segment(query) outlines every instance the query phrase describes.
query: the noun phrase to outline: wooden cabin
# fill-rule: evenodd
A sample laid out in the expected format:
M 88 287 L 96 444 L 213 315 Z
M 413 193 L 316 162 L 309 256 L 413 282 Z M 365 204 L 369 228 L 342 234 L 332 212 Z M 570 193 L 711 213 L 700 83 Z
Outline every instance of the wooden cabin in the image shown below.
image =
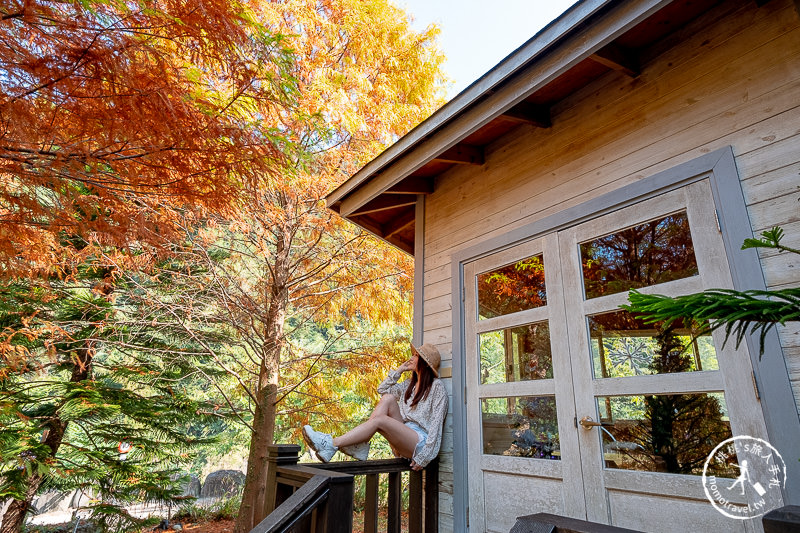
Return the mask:
M 771 331 L 760 359 L 757 338 L 723 344 L 724 334 L 703 335 L 699 324 L 647 325 L 621 309 L 631 289 L 674 296 L 711 288 L 768 289 L 796 287 L 800 281 L 800 256 L 769 250 L 740 249 L 743 240 L 779 224 L 786 231 L 785 244 L 800 248 L 800 3 L 792 0 L 582 0 L 327 196 L 330 208 L 416 258 L 415 341 L 435 343 L 443 353 L 443 377 L 452 395 L 440 459 L 438 517 L 440 531 L 509 532 L 517 516 L 544 512 L 644 531 L 759 532 L 760 521 L 728 518 L 709 503 L 702 479 L 705 460 L 724 440 L 744 434 L 768 442 L 783 456 L 788 482 L 769 487 L 767 506 L 800 504 L 800 327 L 795 323 Z M 738 450 L 738 460 L 716 454 L 709 469 L 725 490 L 737 479 L 745 452 Z M 744 495 L 729 489 L 732 505 L 759 504 L 752 480 Z

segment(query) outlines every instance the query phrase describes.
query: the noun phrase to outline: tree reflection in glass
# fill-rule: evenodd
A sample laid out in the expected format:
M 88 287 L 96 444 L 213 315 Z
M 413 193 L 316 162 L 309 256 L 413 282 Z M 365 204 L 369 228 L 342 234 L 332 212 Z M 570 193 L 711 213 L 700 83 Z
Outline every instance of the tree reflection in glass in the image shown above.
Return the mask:
M 605 465 L 609 468 L 701 475 L 705 460 L 716 445 L 732 436 L 722 393 L 696 393 L 698 394 L 597 397 L 601 421 L 605 424 L 602 430 L 602 437 Z M 736 477 L 738 473 L 733 465 L 713 462 L 713 467 L 709 474 L 721 477 Z
M 500 383 L 553 378 L 553 372 L 548 322 L 539 322 L 482 334 L 479 336 L 481 384 Z
M 717 355 L 710 334 L 700 335 L 706 328 L 699 324 L 685 324 L 681 321 L 673 322 L 670 330 L 679 346 L 678 350 L 686 356 L 687 365 L 678 367 L 673 365 L 661 366 L 654 364 L 662 348 L 659 338 L 659 328 L 663 328 L 663 323 L 647 324 L 625 310 L 589 316 L 588 321 L 594 373 L 595 378 L 620 377 L 661 373 L 685 372 L 718 369 Z
M 485 398 L 481 400 L 483 447 L 483 454 L 538 458 L 560 460 L 560 452 L 555 398 L 548 396 L 521 397 Z
M 680 212 L 623 230 L 580 245 L 585 295 L 588 299 L 697 275 L 698 270 L 686 213 Z
M 478 313 L 480 319 L 486 319 L 543 306 L 547 304 L 544 273 L 544 267 L 542 255 L 537 255 L 491 271 L 477 275 Z
M 606 467 L 613 468 L 699 475 L 709 454 L 718 444 L 732 436 L 723 393 L 696 393 L 630 396 L 597 397 L 600 418 L 604 425 L 602 432 Z M 649 374 L 685 372 L 691 369 L 693 361 L 673 327 L 663 327 L 654 338 L 659 348 L 649 364 Z M 735 477 L 734 466 L 717 462 L 709 473 L 721 477 Z

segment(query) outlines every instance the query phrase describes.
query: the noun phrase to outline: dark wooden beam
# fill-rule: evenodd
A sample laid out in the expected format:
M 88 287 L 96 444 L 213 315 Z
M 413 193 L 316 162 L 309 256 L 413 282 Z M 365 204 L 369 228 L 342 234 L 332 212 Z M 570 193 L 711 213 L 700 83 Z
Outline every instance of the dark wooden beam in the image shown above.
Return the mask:
M 382 227 L 368 216 L 347 216 L 348 220 L 365 229 L 376 236 L 381 238 L 405 252 L 413 256 L 414 252 L 414 243 L 401 239 L 397 234 L 387 237 Z
M 482 165 L 484 162 L 484 156 L 482 148 L 463 144 L 460 144 L 446 150 L 434 158 L 435 161 L 462 164 Z
M 630 77 L 634 78 L 638 76 L 640 72 L 640 68 L 638 60 L 634 51 L 614 43 L 610 43 L 590 56 L 590 58 L 596 62 L 615 70 L 619 71 Z
M 383 225 L 383 232 L 386 237 L 391 237 L 409 227 L 414 225 L 416 209 L 411 209 L 387 223 Z
M 416 194 L 394 194 L 392 195 L 382 195 L 378 197 L 359 208 L 349 216 L 362 215 L 385 210 L 412 205 L 416 204 Z
M 383 229 L 380 224 L 370 218 L 366 216 L 348 216 L 348 220 L 365 229 L 379 237 L 385 238 L 385 233 L 384 235 Z
M 515 105 L 501 114 L 503 118 L 530 124 L 544 128 L 549 128 L 551 124 L 550 110 L 549 107 L 530 103 L 530 102 L 523 101 Z
M 432 179 L 427 178 L 409 177 L 387 190 L 385 193 L 394 194 L 429 194 L 433 193 L 433 183 Z
M 400 238 L 400 237 L 396 235 L 385 239 L 386 241 L 412 256 L 414 255 L 414 243 L 405 240 Z

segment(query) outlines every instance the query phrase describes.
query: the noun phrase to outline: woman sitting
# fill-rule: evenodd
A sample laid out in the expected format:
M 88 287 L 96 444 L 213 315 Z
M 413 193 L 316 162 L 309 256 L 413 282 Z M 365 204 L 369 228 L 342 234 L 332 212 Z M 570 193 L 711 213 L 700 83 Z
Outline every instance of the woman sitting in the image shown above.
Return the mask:
M 412 357 L 390 373 L 378 387 L 378 392 L 383 395 L 368 420 L 345 434 L 334 438 L 329 434 L 316 431 L 308 425 L 303 427 L 304 440 L 323 462 L 328 462 L 338 450 L 359 460 L 366 460 L 369 452 L 369 441 L 377 431 L 386 438 L 396 456 L 411 459 L 411 469 L 420 470 L 438 455 L 441 443 L 443 424 L 448 408 L 448 395 L 443 383 L 439 378 L 440 355 L 437 348 L 431 344 L 424 344 L 418 348 L 411 344 Z M 397 383 L 402 374 L 412 371 L 410 379 Z

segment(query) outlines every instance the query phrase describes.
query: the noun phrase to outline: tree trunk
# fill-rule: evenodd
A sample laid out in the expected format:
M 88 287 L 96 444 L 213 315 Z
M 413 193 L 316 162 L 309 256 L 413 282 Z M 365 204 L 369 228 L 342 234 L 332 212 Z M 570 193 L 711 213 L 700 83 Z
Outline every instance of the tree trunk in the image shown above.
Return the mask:
M 267 447 L 273 443 L 277 408 L 276 403 L 279 383 L 281 350 L 283 342 L 284 326 L 289 302 L 288 290 L 291 232 L 274 229 L 277 238 L 275 261 L 272 270 L 273 275 L 267 296 L 268 308 L 264 329 L 264 344 L 259 374 L 259 379 L 248 460 L 247 472 L 242 495 L 242 501 L 234 528 L 234 533 L 247 533 L 266 517 L 266 484 L 268 464 L 267 459 Z
M 2 518 L 2 523 L 0 527 L 0 533 L 17 533 L 21 532 L 25 517 L 44 479 L 40 474 L 34 474 L 27 478 L 27 484 L 23 500 L 13 499 Z M 55 457 L 63 439 L 68 424 L 61 420 L 55 410 L 53 416 L 46 422 L 42 424 L 42 429 L 46 432 L 44 442 L 50 449 L 49 457 Z M 70 382 L 75 383 L 89 379 L 94 350 L 88 342 L 84 347 L 77 351 L 78 358 L 73 367 Z
M 37 475 L 32 475 L 28 480 L 28 485 L 25 492 L 25 496 L 23 500 L 12 500 L 8 508 L 2 518 L 2 525 L 0 525 L 0 533 L 18 533 L 21 531 L 24 519 L 41 484 L 42 480 L 41 476 Z
M 267 448 L 274 440 L 274 435 L 276 412 L 275 402 L 277 390 L 277 385 L 272 385 L 260 391 L 259 398 L 260 402 L 255 409 L 248 459 L 246 477 L 243 490 L 242 501 L 236 521 L 234 533 L 247 533 L 265 517 L 265 503 L 267 472 Z

